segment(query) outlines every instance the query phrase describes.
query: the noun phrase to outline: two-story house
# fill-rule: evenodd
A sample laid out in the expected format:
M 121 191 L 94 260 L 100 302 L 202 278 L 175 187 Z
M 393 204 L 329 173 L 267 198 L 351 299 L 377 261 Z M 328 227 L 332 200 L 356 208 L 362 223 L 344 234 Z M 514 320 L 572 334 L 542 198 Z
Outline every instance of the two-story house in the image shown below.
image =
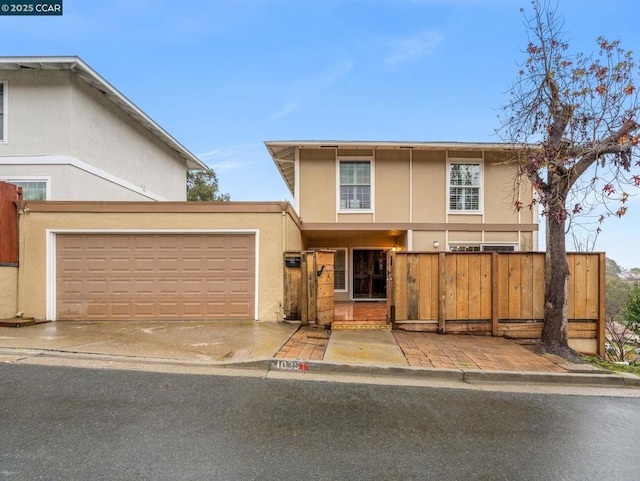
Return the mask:
M 77 56 L 67 57 L 0 57 L 0 179 L 21 186 L 26 200 L 141 201 L 186 201 L 186 170 L 205 170 L 206 165 Z
M 475 143 L 317 141 L 268 141 L 266 146 L 293 196 L 295 210 L 300 217 L 303 242 L 306 248 L 330 248 L 336 250 L 334 272 L 336 301 L 386 299 L 386 253 L 391 250 L 426 251 L 533 251 L 538 249 L 537 211 L 528 209 L 517 211 L 514 207 L 516 199 L 526 205 L 531 202 L 532 190 L 528 185 L 515 189 L 516 167 L 508 163 L 511 148 L 503 144 Z

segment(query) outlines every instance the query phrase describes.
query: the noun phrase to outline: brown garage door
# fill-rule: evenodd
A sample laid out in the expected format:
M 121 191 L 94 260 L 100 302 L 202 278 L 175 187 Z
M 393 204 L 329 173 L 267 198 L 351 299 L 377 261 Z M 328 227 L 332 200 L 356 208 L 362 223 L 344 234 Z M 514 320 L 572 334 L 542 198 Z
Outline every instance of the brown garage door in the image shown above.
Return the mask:
M 56 302 L 57 320 L 141 319 L 255 319 L 255 235 L 248 234 L 57 234 L 56 239 Z

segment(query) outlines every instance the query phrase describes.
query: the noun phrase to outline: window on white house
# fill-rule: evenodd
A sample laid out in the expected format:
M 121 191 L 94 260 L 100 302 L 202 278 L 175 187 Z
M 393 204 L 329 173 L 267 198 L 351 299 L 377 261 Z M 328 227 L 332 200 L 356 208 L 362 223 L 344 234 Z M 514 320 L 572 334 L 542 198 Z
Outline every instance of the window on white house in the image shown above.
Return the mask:
M 371 161 L 340 161 L 340 193 L 339 206 L 340 210 L 371 210 Z
M 34 201 L 47 200 L 47 180 L 29 180 L 7 179 L 7 182 L 22 188 L 23 190 L 23 200 L 29 200 Z
M 6 82 L 0 82 L 0 142 L 5 141 L 6 139 L 5 125 L 6 121 L 5 119 L 6 105 Z
M 453 211 L 480 211 L 480 187 L 481 179 L 480 164 L 474 163 L 450 163 L 449 188 L 449 209 Z
M 347 275 L 346 266 L 346 249 L 336 249 L 334 260 L 334 290 L 339 291 L 346 291 L 346 279 Z

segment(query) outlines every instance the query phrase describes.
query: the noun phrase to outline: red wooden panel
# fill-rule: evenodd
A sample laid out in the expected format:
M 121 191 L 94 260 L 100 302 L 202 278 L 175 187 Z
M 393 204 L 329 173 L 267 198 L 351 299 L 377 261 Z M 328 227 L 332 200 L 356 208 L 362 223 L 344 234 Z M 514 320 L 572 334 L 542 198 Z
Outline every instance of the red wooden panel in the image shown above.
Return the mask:
M 21 189 L 12 184 L 0 181 L 0 263 L 14 264 L 18 264 L 18 216 L 15 201 L 21 199 Z

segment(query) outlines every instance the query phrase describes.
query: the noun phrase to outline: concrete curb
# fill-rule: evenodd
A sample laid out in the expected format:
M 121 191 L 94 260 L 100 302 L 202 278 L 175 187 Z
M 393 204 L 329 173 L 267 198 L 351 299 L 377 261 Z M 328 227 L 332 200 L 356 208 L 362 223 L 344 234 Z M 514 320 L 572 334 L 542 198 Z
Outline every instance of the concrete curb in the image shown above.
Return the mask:
M 244 360 L 210 361 L 163 358 L 151 358 L 75 352 L 71 351 L 10 348 L 0 348 L 0 355 L 18 357 L 17 361 L 35 358 L 53 358 L 83 361 L 100 361 L 112 363 L 133 364 L 161 366 L 186 366 L 194 368 L 212 368 L 231 371 L 236 370 L 271 372 L 293 372 L 342 376 L 393 378 L 457 382 L 473 384 L 491 383 L 582 386 L 594 386 L 628 388 L 640 388 L 640 377 L 626 373 L 610 373 L 606 371 L 587 373 L 524 372 L 516 371 L 494 371 L 427 368 L 328 363 L 323 361 L 313 361 L 267 358 L 257 358 Z
M 429 379 L 437 381 L 454 381 L 470 383 L 546 384 L 580 386 L 631 387 L 640 387 L 640 377 L 625 373 L 564 373 L 497 371 L 445 369 L 386 366 L 377 366 L 346 364 L 334 364 L 317 361 L 297 361 L 289 360 L 290 366 L 286 368 L 279 368 L 276 364 L 279 360 L 273 359 L 269 367 L 269 371 L 300 371 L 318 374 L 332 374 L 339 375 L 389 377 L 412 379 Z M 297 369 L 295 363 L 299 363 Z

